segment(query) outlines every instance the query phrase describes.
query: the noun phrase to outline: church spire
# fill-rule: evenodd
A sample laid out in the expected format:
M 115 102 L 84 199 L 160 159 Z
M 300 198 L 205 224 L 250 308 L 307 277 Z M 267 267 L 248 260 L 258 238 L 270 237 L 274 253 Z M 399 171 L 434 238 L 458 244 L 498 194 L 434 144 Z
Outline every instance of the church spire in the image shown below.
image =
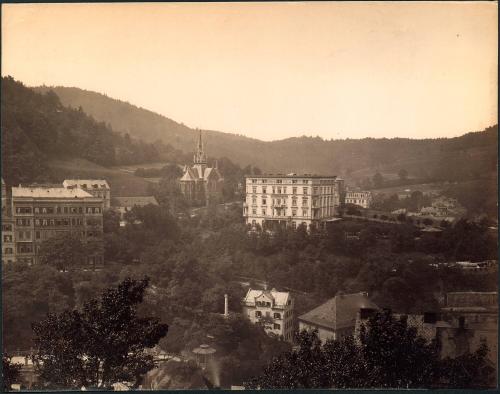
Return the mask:
M 205 164 L 207 163 L 207 159 L 204 150 L 202 138 L 202 133 L 200 129 L 199 131 L 199 135 L 198 142 L 195 153 L 194 158 L 194 164 Z

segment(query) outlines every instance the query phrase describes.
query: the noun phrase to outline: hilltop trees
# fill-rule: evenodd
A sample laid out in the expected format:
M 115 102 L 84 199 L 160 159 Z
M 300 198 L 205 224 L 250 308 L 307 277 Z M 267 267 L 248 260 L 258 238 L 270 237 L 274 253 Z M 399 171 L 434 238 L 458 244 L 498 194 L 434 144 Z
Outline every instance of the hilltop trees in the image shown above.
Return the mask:
M 104 166 L 149 162 L 171 157 L 173 153 L 183 155 L 168 145 L 146 143 L 115 132 L 103 122 L 98 122 L 78 108 L 69 108 L 62 105 L 57 95 L 52 91 L 42 94 L 36 92 L 10 77 L 3 77 L 1 104 L 2 125 L 1 129 L 2 137 L 2 175 L 8 184 L 16 184 L 20 182 L 49 181 L 47 160 L 79 157 Z
M 46 319 L 33 325 L 37 352 L 32 358 L 45 389 L 78 389 L 82 386 L 103 387 L 109 388 L 112 383 L 119 381 L 131 381 L 136 387 L 140 382 L 141 376 L 154 366 L 152 357 L 143 352 L 144 348 L 152 348 L 167 334 L 168 326 L 159 322 L 156 318 L 137 316 L 137 307 L 142 301 L 150 279 L 146 278 L 140 281 L 126 279 L 115 288 L 110 288 L 103 293 L 100 300 L 93 299 L 85 303 L 82 310 L 67 310 L 59 314 L 49 314 Z

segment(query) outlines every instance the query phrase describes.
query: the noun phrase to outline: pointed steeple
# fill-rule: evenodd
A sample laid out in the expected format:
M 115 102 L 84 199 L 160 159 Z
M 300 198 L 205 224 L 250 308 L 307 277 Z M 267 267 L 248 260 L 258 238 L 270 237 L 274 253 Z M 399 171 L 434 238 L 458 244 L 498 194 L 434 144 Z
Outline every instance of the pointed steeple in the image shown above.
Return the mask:
M 194 156 L 194 164 L 205 164 L 207 163 L 207 159 L 204 150 L 201 130 L 199 130 L 199 135 L 198 142 Z

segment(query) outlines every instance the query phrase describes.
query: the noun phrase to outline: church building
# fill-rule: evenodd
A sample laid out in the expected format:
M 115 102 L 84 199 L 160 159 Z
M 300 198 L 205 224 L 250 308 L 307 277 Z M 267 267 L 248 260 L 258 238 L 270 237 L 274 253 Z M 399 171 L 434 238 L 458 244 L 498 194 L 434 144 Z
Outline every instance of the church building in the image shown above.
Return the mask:
M 222 195 L 222 190 L 224 179 L 219 171 L 216 160 L 214 167 L 208 167 L 207 162 L 207 157 L 205 153 L 200 130 L 198 142 L 194 156 L 194 161 L 192 166 L 185 166 L 182 177 L 179 180 L 180 190 L 193 205 L 209 205 L 209 203 L 221 201 Z

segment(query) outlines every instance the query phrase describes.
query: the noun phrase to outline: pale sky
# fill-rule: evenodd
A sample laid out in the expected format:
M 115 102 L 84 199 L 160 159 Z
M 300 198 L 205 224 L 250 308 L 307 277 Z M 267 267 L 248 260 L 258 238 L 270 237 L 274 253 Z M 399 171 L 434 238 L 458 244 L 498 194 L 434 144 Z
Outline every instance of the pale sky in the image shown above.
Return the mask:
M 161 114 L 192 127 L 238 133 L 265 140 L 304 135 L 320 136 L 324 138 L 403 137 L 417 138 L 457 136 L 469 131 L 480 130 L 497 122 L 497 2 L 335 3 L 228 3 L 2 4 L 2 75 L 11 75 L 29 86 L 46 85 L 72 86 L 100 92 Z

